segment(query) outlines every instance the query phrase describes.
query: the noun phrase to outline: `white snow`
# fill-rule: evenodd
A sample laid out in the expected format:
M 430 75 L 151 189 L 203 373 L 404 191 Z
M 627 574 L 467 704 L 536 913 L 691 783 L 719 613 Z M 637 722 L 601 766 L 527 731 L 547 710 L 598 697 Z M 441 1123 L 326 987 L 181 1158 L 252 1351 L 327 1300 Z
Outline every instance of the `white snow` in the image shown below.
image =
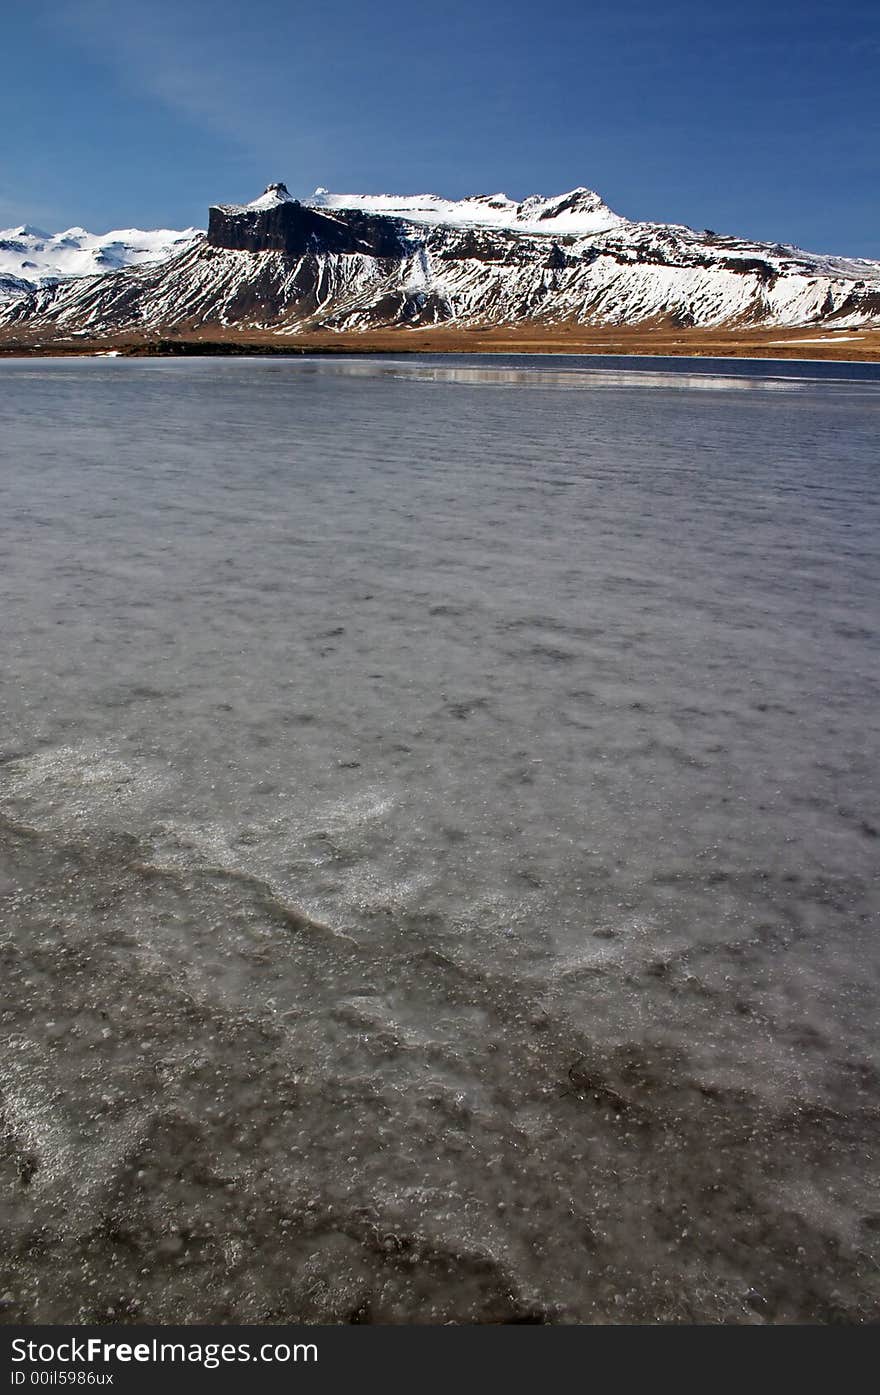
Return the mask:
M 400 196 L 396 195 L 333 194 L 320 186 L 306 202 L 308 206 L 318 209 L 358 210 L 398 217 L 414 223 L 489 228 L 493 230 L 578 236 L 588 235 L 625 224 L 627 220 L 612 211 L 594 191 L 582 187 L 553 197 L 531 196 L 519 204 L 503 193 L 470 196 L 455 202 L 434 194 Z
M 284 184 L 279 182 L 270 184 L 264 192 L 259 197 L 243 207 L 249 210 L 261 211 L 273 208 L 282 204 L 295 201 Z
M 26 224 L 0 231 L 0 299 L 10 299 L 36 288 L 62 280 L 156 262 L 179 250 L 201 234 L 200 229 L 190 228 L 181 231 L 166 229 L 143 230 L 128 228 L 95 235 L 78 226 L 52 235 Z M 20 287 L 14 286 L 13 281 L 26 283 Z
M 259 197 L 246 204 L 229 204 L 217 205 L 228 213 L 243 213 L 265 211 L 278 207 L 286 203 L 293 203 L 297 202 L 289 192 L 285 184 L 281 182 L 276 182 L 268 185 Z

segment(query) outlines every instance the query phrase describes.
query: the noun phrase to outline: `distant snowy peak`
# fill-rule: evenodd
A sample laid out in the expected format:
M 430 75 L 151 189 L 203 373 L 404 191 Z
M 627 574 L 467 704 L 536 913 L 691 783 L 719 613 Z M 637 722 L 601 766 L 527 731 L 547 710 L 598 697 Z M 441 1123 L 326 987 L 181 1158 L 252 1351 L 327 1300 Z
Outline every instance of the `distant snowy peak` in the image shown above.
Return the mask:
M 397 196 L 389 195 L 333 194 L 320 186 L 306 203 L 313 208 L 331 210 L 356 210 L 400 218 L 413 223 L 465 227 L 478 227 L 502 231 L 580 236 L 588 235 L 623 225 L 628 221 L 612 211 L 595 191 L 583 187 L 552 197 L 534 195 L 518 203 L 502 193 L 470 196 L 455 202 L 434 194 Z
M 0 230 L 0 239 L 11 238 L 26 238 L 49 239 L 52 235 L 30 224 L 24 224 L 14 228 L 4 230 Z
M 148 230 L 132 229 L 115 230 L 102 234 L 93 234 L 80 227 L 73 227 L 58 233 L 50 234 L 27 224 L 0 231 L 0 299 L 6 299 L 58 281 L 156 262 L 180 250 L 202 234 L 199 229 L 191 228 L 180 231 L 165 229 Z

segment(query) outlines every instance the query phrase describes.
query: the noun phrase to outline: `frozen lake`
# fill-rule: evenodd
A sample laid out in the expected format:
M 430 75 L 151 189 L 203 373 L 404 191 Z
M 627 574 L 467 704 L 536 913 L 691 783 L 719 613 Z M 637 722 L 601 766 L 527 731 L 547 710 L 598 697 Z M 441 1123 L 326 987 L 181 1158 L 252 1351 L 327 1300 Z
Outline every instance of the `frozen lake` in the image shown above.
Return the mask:
M 3 1111 L 0 1319 L 29 1322 L 854 1321 L 876 1318 L 880 1271 L 880 1189 L 876 1168 L 880 696 L 880 366 L 459 356 L 454 358 L 0 361 L 0 1085 Z

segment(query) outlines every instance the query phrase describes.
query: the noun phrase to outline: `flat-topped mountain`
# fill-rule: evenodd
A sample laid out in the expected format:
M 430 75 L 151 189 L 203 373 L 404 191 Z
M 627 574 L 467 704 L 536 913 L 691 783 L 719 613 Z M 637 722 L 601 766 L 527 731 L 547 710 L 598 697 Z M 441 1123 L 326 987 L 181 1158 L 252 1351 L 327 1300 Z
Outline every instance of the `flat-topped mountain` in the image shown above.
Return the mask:
M 0 309 L 0 323 L 30 331 L 96 335 L 206 331 L 336 331 L 447 324 L 474 327 L 517 325 L 827 326 L 837 328 L 880 324 L 880 262 L 809 253 L 787 245 L 761 243 L 675 225 L 631 221 L 611 210 L 596 193 L 583 187 L 552 198 L 534 196 L 517 203 L 500 193 L 450 201 L 434 195 L 334 195 L 321 188 L 305 202 L 294 198 L 283 183 L 273 183 L 251 204 L 212 206 L 206 235 L 178 234 L 184 243 L 163 260 L 34 290 Z
M 271 184 L 259 199 L 245 206 L 225 205 L 210 207 L 207 242 L 212 247 L 253 252 L 281 252 L 297 257 L 315 253 L 361 254 L 376 258 L 400 259 L 407 255 L 410 245 L 397 219 L 356 209 L 348 210 L 342 216 L 322 212 L 291 197 L 284 184 Z

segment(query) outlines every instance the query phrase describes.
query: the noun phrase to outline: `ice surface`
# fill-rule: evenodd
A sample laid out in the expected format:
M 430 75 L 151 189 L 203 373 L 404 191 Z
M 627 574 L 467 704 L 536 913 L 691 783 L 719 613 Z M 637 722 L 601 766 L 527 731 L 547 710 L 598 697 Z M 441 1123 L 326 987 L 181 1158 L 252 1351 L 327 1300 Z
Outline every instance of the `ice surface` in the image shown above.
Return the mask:
M 880 382 L 871 366 L 645 364 L 463 359 L 36 361 L 0 364 L 0 643 L 0 939 L 3 1228 L 0 1293 L 12 1295 L 4 1318 L 25 1321 L 863 1321 L 876 1313 L 880 1211 L 876 1170 L 878 737 L 876 445 Z

